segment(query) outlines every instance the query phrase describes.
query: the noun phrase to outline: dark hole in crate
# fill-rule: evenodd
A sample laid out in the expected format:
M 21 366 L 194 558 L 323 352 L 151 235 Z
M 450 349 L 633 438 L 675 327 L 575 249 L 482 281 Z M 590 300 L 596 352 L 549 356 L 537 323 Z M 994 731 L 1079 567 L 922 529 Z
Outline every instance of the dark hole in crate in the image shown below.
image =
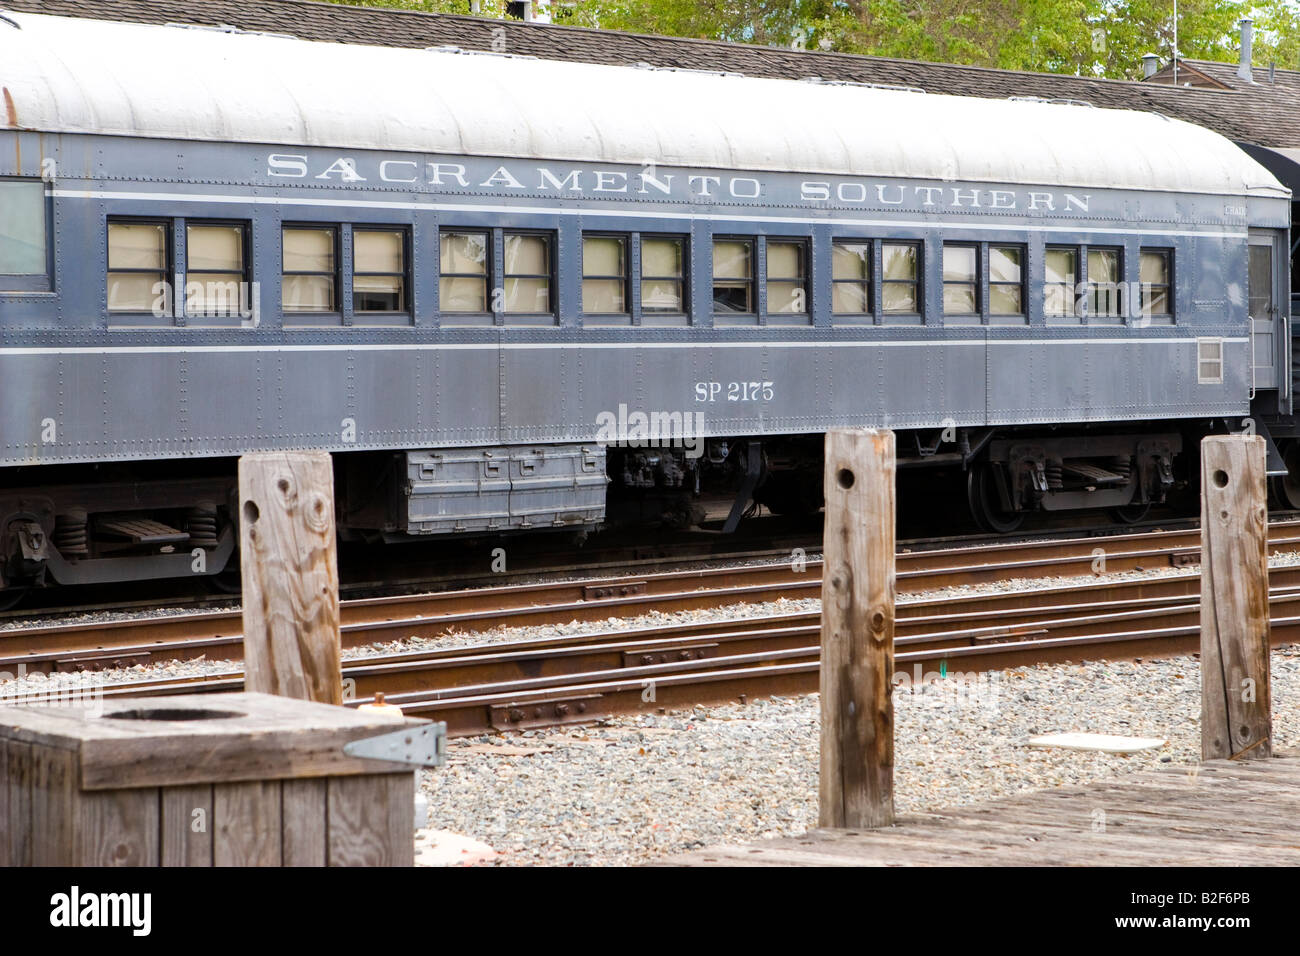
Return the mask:
M 140 708 L 109 713 L 104 716 L 114 719 L 164 721 L 184 721 L 225 719 L 244 716 L 241 712 L 224 710 L 193 708 L 158 707 L 154 708 Z

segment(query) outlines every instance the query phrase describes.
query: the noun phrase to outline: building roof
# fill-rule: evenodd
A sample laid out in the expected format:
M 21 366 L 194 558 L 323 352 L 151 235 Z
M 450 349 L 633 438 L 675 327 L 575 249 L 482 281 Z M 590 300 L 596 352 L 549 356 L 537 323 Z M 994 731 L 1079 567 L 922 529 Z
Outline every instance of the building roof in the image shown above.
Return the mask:
M 0 26 L 0 73 L 10 128 L 263 144 L 283 144 L 562 161 L 816 174 L 1232 194 L 1282 194 L 1273 176 L 1229 141 L 1204 128 L 1144 112 L 1104 110 L 1088 106 L 955 97 L 911 91 L 710 73 L 306 41 L 291 37 L 13 13 Z M 1116 150 L 1078 149 L 1106 136 L 1126 145 Z M 532 95 L 536 91 L 572 91 L 572 95 Z
M 564 61 L 609 64 L 649 63 L 655 66 L 733 71 L 756 77 L 821 77 L 831 80 L 909 85 L 935 93 L 994 98 L 1029 96 L 1083 100 L 1100 107 L 1149 110 L 1202 125 L 1236 141 L 1272 147 L 1300 147 L 1300 89 L 1299 74 L 1278 70 L 1276 83 L 1222 82 L 1226 88 L 1173 86 L 1160 82 L 1122 81 L 943 64 L 817 51 L 803 51 L 695 39 L 662 37 L 558 25 L 427 13 L 387 8 L 364 8 L 302 0 L 260 0 L 256 4 L 229 0 L 0 0 L 0 6 L 11 10 L 69 16 L 154 23 L 226 24 L 240 29 L 284 33 L 325 42 L 419 48 L 451 44 L 469 50 L 491 50 Z M 1180 60 L 1222 81 L 1224 74 L 1235 79 L 1236 65 Z M 1256 70 L 1256 80 L 1265 80 L 1267 71 Z

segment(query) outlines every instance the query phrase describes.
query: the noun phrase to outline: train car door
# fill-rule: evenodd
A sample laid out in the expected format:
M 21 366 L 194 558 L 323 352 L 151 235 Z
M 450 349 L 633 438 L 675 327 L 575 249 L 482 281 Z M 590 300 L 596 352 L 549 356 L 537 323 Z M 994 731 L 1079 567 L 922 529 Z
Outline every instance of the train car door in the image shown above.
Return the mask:
M 1282 273 L 1278 263 L 1285 261 L 1281 247 L 1282 233 L 1274 230 L 1251 230 L 1249 236 L 1248 296 L 1253 380 L 1254 389 L 1280 389 L 1279 399 L 1286 401 L 1290 384 L 1280 372 L 1285 366 L 1285 337 L 1279 327 L 1282 319 L 1279 303 L 1283 300 Z

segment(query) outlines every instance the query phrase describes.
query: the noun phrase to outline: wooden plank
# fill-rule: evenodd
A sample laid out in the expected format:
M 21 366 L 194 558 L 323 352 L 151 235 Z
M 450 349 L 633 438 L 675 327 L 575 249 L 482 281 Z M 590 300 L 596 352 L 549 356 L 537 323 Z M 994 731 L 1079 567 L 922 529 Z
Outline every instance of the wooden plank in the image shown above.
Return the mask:
M 325 866 L 327 862 L 327 783 L 325 779 L 284 780 L 282 784 L 283 844 L 283 866 Z
M 98 720 L 87 720 L 84 710 L 77 708 L 34 705 L 20 706 L 0 706 L 0 732 L 7 739 L 53 746 L 69 747 L 73 741 L 89 737 L 123 737 L 132 735 L 132 728 L 119 723 L 105 724 Z
M 929 815 L 933 826 L 952 828 L 998 829 L 1005 828 L 1028 830 L 1059 839 L 1082 837 L 1094 842 L 1102 836 L 1144 836 L 1189 843 L 1222 844 L 1231 843 L 1260 848 L 1277 845 L 1300 857 L 1300 849 L 1293 831 L 1288 835 L 1271 834 L 1242 825 L 1231 813 L 1179 817 L 1171 807 L 1145 814 L 1112 811 L 1103 806 L 1083 807 L 1063 818 L 1057 808 L 1007 808 L 994 804 L 974 810 L 963 810 Z M 1104 811 L 1104 815 L 1095 814 L 1096 809 Z
M 11 858 L 11 834 L 13 830 L 13 823 L 10 818 L 10 797 L 8 761 L 8 749 L 10 742 L 0 736 L 0 867 L 8 867 L 17 865 Z
M 161 865 L 165 867 L 209 867 L 213 865 L 213 816 L 214 810 L 213 787 L 209 785 L 189 785 L 163 788 L 161 792 Z
M 691 866 L 760 867 L 850 867 L 863 865 L 858 861 L 825 853 L 813 852 L 783 847 L 739 847 L 721 846 L 692 852 L 666 861 L 670 863 L 681 862 Z
M 1188 812 L 1178 807 L 1165 807 L 1149 812 L 1123 811 L 1101 805 L 1063 820 L 1055 810 L 1046 808 L 989 808 L 982 812 L 966 812 L 942 815 L 941 819 L 961 820 L 971 824 L 1015 824 L 1052 827 L 1062 832 L 1091 833 L 1095 824 L 1100 822 L 1107 833 L 1167 834 L 1171 839 L 1194 842 L 1205 839 L 1223 842 L 1225 838 L 1260 847 L 1279 846 L 1295 850 L 1297 843 L 1294 826 L 1280 825 L 1276 828 L 1241 822 L 1239 817 L 1229 813 Z M 1092 813 L 1099 808 L 1105 815 L 1099 818 Z
M 1204 438 L 1201 449 L 1202 508 L 1201 513 L 1202 555 L 1201 598 L 1202 754 L 1205 759 L 1228 757 L 1267 758 L 1271 751 L 1270 662 L 1268 591 L 1265 440 L 1259 435 L 1223 435 Z
M 414 859 L 414 828 L 413 824 L 414 772 L 341 778 L 331 778 L 328 782 L 328 865 L 333 866 L 412 866 Z
M 123 786 L 155 786 L 246 781 L 269 779 L 373 774 L 377 771 L 408 769 L 407 765 L 352 757 L 343 753 L 345 743 L 399 730 L 404 725 L 375 718 L 373 724 L 309 730 L 279 730 L 250 733 L 239 723 L 224 735 L 165 736 L 127 740 L 116 739 L 88 741 L 82 745 L 81 772 L 85 790 L 114 789 Z
M 794 838 L 771 840 L 749 847 L 712 847 L 668 860 L 669 864 L 717 866 L 804 865 L 1124 865 L 1128 866 L 1253 865 L 1300 866 L 1300 847 L 1293 821 L 1300 812 L 1300 788 L 1288 784 L 1300 769 L 1300 761 L 1293 758 L 1245 763 L 1219 760 L 1206 763 L 1194 778 L 1179 768 L 1143 773 L 1086 787 L 1041 791 L 979 805 L 900 817 L 894 826 L 868 830 L 818 829 Z M 1093 817 L 1097 809 L 1105 810 L 1105 818 Z
M 158 789 L 148 788 L 89 793 L 81 792 L 78 799 L 78 821 L 75 845 L 78 866 L 157 866 L 160 861 L 160 795 Z
M 1045 865 L 1089 858 L 1076 847 L 1082 837 L 1076 834 L 1058 834 L 1047 828 L 1028 827 L 968 826 L 946 821 L 941 825 L 915 825 L 894 830 L 871 831 L 837 844 L 831 852 L 879 857 L 887 849 L 894 848 L 912 865 L 928 865 L 961 863 L 973 865 Z M 1148 854 L 1145 850 L 1116 844 L 1107 847 L 1112 860 L 1140 866 Z M 1087 853 L 1092 853 L 1104 846 L 1103 842 L 1093 840 Z
M 129 701 L 117 701 L 107 706 L 101 719 L 71 718 L 66 708 L 18 707 L 0 709 L 0 723 L 5 740 L 76 750 L 81 754 L 82 786 L 88 789 L 114 789 L 125 786 L 158 786 L 283 777 L 373 773 L 406 769 L 402 764 L 368 761 L 345 756 L 342 746 L 354 740 L 428 723 L 410 718 L 401 723 L 353 709 L 257 693 L 173 695 Z M 147 719 L 195 709 L 229 715 L 202 719 Z
M 1041 858 L 1043 864 L 1089 863 L 1104 857 L 1111 862 L 1127 861 L 1139 865 L 1199 858 L 1207 865 L 1234 862 L 1288 864 L 1300 864 L 1300 848 L 1294 845 L 1268 847 L 1220 833 L 1197 834 L 1163 825 L 1145 831 L 1109 827 L 1097 830 L 1063 827 L 1051 821 L 1036 823 L 1019 819 L 1001 820 L 985 818 L 944 817 L 931 839 L 941 844 L 974 843 L 996 845 L 1001 856 L 1026 850 Z M 917 839 L 913 830 L 906 837 L 919 847 L 927 842 L 925 838 Z
M 76 864 L 75 834 L 79 821 L 79 783 L 77 769 L 77 755 L 72 751 L 46 747 L 33 747 L 32 752 L 32 800 L 31 804 L 32 864 L 36 866 L 72 866 Z
M 1212 815 L 1237 813 L 1237 807 L 1250 806 L 1253 816 L 1266 816 L 1271 813 L 1285 813 L 1295 807 L 1294 791 L 1272 792 L 1259 799 L 1247 800 L 1248 793 L 1224 792 L 1217 788 L 1201 786 L 1171 791 L 1154 788 L 1134 787 L 1121 791 L 1100 789 L 1090 795 L 1087 801 L 1060 801 L 1049 798 L 1034 802 L 1020 801 L 985 805 L 967 810 L 952 810 L 944 812 L 957 813 L 982 811 L 988 806 L 1006 807 L 1010 812 L 1020 812 L 1040 808 L 1054 814 L 1069 814 L 1079 809 L 1101 807 L 1109 812 L 1166 813 L 1172 808 Z
M 8 845 L 8 866 L 32 866 L 32 820 L 31 816 L 32 784 L 32 745 L 11 740 L 6 745 L 7 805 L 6 841 Z
M 870 429 L 829 431 L 825 437 L 825 510 L 822 601 L 820 691 L 821 727 L 819 801 L 821 826 L 852 827 L 886 826 L 894 820 L 893 792 L 894 736 L 892 692 L 895 585 L 894 433 Z
M 333 704 L 342 704 L 342 687 L 332 461 L 328 452 L 269 452 L 241 456 L 239 474 L 245 687 L 250 690 Z
M 825 865 L 891 865 L 920 866 L 943 865 L 1118 865 L 1191 864 L 1197 862 L 1294 864 L 1300 857 L 1296 848 L 1259 848 L 1244 843 L 1180 840 L 1177 832 L 1145 835 L 1060 832 L 1060 828 L 1012 823 L 945 821 L 940 824 L 912 824 L 905 827 L 853 832 L 837 831 L 827 836 L 815 831 L 797 839 L 771 840 L 752 847 L 704 850 L 690 855 L 724 856 L 738 863 L 814 863 L 819 857 Z
M 213 862 L 215 866 L 280 866 L 282 862 L 282 825 L 280 784 L 277 780 L 242 783 L 221 784 L 213 786 Z

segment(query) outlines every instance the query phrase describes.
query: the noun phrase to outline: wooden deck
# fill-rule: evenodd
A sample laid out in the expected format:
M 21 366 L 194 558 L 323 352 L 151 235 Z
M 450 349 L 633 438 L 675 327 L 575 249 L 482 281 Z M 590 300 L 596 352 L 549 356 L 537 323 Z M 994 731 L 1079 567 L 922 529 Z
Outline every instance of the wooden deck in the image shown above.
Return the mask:
M 746 846 L 707 848 L 663 860 L 667 866 L 746 866 L 1139 865 L 1143 866 L 1300 865 L 1300 753 L 1290 753 L 1263 760 L 1212 760 L 1195 768 L 1179 767 L 1141 772 L 1086 787 L 1052 789 L 989 803 L 938 812 L 900 816 L 896 825 L 878 830 L 815 830 L 798 837 L 768 840 Z

